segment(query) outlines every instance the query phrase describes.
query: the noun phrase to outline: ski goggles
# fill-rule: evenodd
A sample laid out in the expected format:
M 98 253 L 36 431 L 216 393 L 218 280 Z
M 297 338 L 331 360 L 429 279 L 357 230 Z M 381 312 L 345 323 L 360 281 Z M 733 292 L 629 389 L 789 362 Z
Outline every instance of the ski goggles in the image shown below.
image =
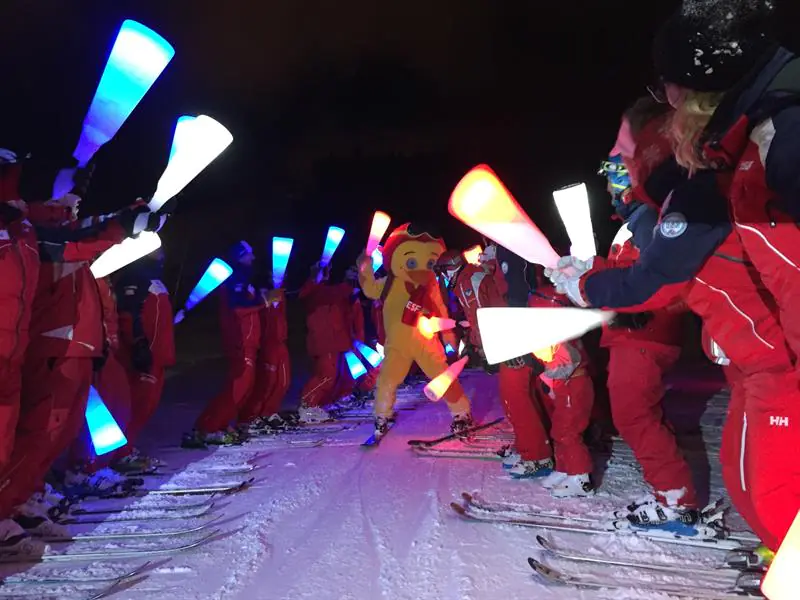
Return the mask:
M 603 161 L 597 174 L 604 175 L 607 179 L 612 190 L 619 193 L 627 189 L 631 186 L 631 179 L 628 171 L 625 165 L 621 162 L 607 161 Z

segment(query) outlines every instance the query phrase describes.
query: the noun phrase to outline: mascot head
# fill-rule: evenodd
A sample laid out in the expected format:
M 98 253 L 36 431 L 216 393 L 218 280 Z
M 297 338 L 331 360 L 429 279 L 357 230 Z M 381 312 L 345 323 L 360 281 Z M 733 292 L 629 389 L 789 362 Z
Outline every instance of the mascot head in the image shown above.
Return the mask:
M 445 252 L 446 247 L 442 239 L 432 234 L 425 228 L 412 223 L 407 223 L 393 230 L 387 239 L 383 249 L 384 264 L 396 279 L 416 286 L 427 285 L 435 280 L 434 268 L 439 258 Z

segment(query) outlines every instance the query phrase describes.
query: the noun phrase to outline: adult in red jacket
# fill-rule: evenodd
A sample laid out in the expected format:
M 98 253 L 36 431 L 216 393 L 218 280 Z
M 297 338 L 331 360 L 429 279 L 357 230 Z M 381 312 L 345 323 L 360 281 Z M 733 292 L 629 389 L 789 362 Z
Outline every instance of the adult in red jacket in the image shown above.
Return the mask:
M 165 219 L 151 213 L 144 204 L 138 202 L 131 207 L 113 214 L 76 222 L 79 197 L 69 196 L 51 202 L 56 208 L 65 207 L 73 222 L 56 228 L 42 226 L 37 228 L 40 267 L 30 326 L 30 341 L 23 366 L 21 412 L 16 431 L 16 442 L 9 465 L 0 476 L 0 514 L 25 501 L 42 483 L 47 471 L 59 455 L 72 444 L 83 426 L 85 407 L 94 368 L 102 362 L 104 343 L 101 305 L 96 283 L 87 263 L 101 253 L 127 237 L 146 230 L 158 231 Z
M 511 475 L 516 478 L 531 478 L 549 474 L 552 470 L 552 450 L 548 433 L 543 422 L 544 414 L 538 398 L 533 394 L 536 387 L 531 380 L 537 376 L 532 365 L 520 360 L 501 365 L 499 372 L 499 392 L 506 415 L 513 429 L 515 438 L 516 462 L 508 461 Z M 482 346 L 477 317 L 478 308 L 507 306 L 505 295 L 506 288 L 501 269 L 498 269 L 493 246 L 487 246 L 482 265 L 467 264 L 460 252 L 446 251 L 439 260 L 437 267 L 452 284 L 454 293 L 470 326 L 468 330 L 470 346 L 480 350 Z
M 290 358 L 286 341 L 288 337 L 288 326 L 286 314 L 286 301 L 284 289 L 270 290 L 263 287 L 260 291 L 265 301 L 265 307 L 261 314 L 261 344 L 258 355 L 258 368 L 253 392 L 239 413 L 239 423 L 254 423 L 257 429 L 267 427 L 278 429 L 287 425 L 278 413 L 290 383 Z
M 228 358 L 229 367 L 228 378 L 223 391 L 212 400 L 196 421 L 195 431 L 184 437 L 183 447 L 203 447 L 206 443 L 229 444 L 241 441 L 241 437 L 231 426 L 241 408 L 252 392 L 256 375 L 256 365 L 261 339 L 261 313 L 264 308 L 264 300 L 252 284 L 252 267 L 255 257 L 251 246 L 245 241 L 239 241 L 231 251 L 231 260 L 235 266 L 233 273 L 221 287 L 220 304 L 220 321 L 224 349 Z
M 326 285 L 329 278 L 329 267 L 323 269 L 317 263 L 312 269 L 311 277 L 300 290 L 300 299 L 304 301 L 307 313 L 306 321 L 308 330 L 307 337 L 307 351 L 313 362 L 313 374 L 301 392 L 301 405 L 305 408 L 320 408 L 334 401 L 333 393 L 335 388 L 340 355 L 350 349 L 352 342 L 349 323 L 343 307 L 344 302 L 350 302 L 353 294 L 353 286 L 347 282 L 336 285 Z
M 135 449 L 136 442 L 160 402 L 165 379 L 165 369 L 175 364 L 175 351 L 172 309 L 167 289 L 162 280 L 164 252 L 160 249 L 125 268 L 115 282 L 116 293 L 118 298 L 120 334 L 119 355 L 127 373 L 132 397 L 132 416 L 125 432 L 128 444 L 118 450 L 114 457 L 119 460 L 115 467 L 129 470 L 146 465 L 146 457 L 140 457 Z
M 682 310 L 677 307 L 636 314 L 621 314 L 608 326 L 603 329 L 600 345 L 609 349 L 608 379 L 607 383 L 614 423 L 620 434 L 631 447 L 644 472 L 644 477 L 661 500 L 681 490 L 681 503 L 688 507 L 697 507 L 698 500 L 690 469 L 677 445 L 674 433 L 665 422 L 661 404 L 664 392 L 663 376 L 678 360 L 681 350 Z M 614 155 L 603 166 L 601 173 L 607 175 L 616 215 L 625 222 L 612 244 L 606 264 L 608 268 L 633 266 L 639 257 L 640 249 L 652 242 L 653 232 L 658 220 L 658 210 L 634 199 L 628 174 L 620 155 Z
M 107 277 L 96 280 L 102 311 L 105 348 L 101 366 L 94 378 L 95 387 L 120 428 L 127 433 L 131 418 L 131 387 L 125 369 L 119 360 L 119 320 L 115 295 L 110 281 Z M 75 464 L 80 465 L 89 473 L 109 465 L 114 460 L 114 453 L 109 453 L 101 457 L 95 456 L 88 428 L 84 425 L 81 434 L 75 442 L 72 453 Z
M 745 406 L 731 408 L 731 415 L 742 415 L 742 420 L 727 419 L 725 427 L 738 433 L 737 456 L 730 449 L 721 456 L 724 474 L 739 472 L 738 482 L 726 479 L 727 487 L 745 489 L 760 520 L 748 522 L 770 548 L 776 548 L 796 513 L 797 479 L 791 472 L 800 462 L 797 443 L 786 444 L 781 431 L 770 432 L 752 424 L 761 422 L 764 414 L 774 414 L 788 403 L 799 402 L 793 356 L 776 318 L 777 308 L 764 289 L 730 222 L 726 199 L 729 177 L 704 170 L 686 180 L 686 174 L 667 165 L 676 174 L 667 192 L 654 238 L 632 267 L 607 269 L 570 261 L 550 274 L 560 290 L 578 305 L 632 312 L 665 308 L 684 297 L 690 309 L 701 317 L 707 330 L 742 374 L 742 395 L 731 398 Z M 698 510 L 680 505 L 680 498 L 655 499 L 635 506 L 627 519 L 637 527 L 686 527 L 687 534 L 718 535 L 713 526 L 703 523 Z M 725 431 L 726 439 L 733 439 L 735 434 Z M 664 173 L 664 164 L 655 169 Z

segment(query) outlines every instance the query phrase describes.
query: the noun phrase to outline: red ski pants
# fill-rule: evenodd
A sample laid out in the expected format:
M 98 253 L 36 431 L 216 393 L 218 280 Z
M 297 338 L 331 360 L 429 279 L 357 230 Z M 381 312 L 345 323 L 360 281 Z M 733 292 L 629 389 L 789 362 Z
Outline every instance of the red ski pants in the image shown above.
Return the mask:
M 228 377 L 224 390 L 211 401 L 196 422 L 195 428 L 203 434 L 207 434 L 227 429 L 236 418 L 241 408 L 252 392 L 255 383 L 256 373 L 256 363 L 258 350 L 254 348 L 244 348 L 241 352 L 229 357 L 229 370 Z
M 583 434 L 589 425 L 594 401 L 594 390 L 593 383 L 585 368 L 581 367 L 568 380 L 542 380 L 551 389 L 547 396 L 553 409 L 548 411 L 551 415 L 551 435 L 555 448 L 556 470 L 570 475 L 592 473 L 593 467 L 591 456 L 583 440 Z
M 129 440 L 129 429 L 131 422 L 131 386 L 125 369 L 112 352 L 108 357 L 101 371 L 95 375 L 95 386 L 100 396 L 111 413 L 114 419 Z M 99 457 L 96 457 L 88 428 L 85 423 L 80 434 L 73 445 L 71 454 L 72 462 L 93 471 L 103 468 L 111 464 L 119 451 L 109 453 Z
M 673 366 L 680 356 L 680 348 L 669 346 L 644 345 L 639 343 L 614 345 L 610 348 L 608 372 L 608 387 L 614 423 L 621 436 L 631 447 L 644 472 L 644 477 L 662 501 L 677 501 L 678 505 L 693 508 L 697 507 L 697 497 L 690 469 L 677 445 L 674 433 L 664 419 L 662 404 L 664 389 L 662 381 L 664 374 Z
M 338 367 L 339 353 L 328 353 L 320 356 L 313 357 L 313 372 L 312 376 L 303 388 L 301 395 L 301 405 L 307 407 L 320 407 L 331 403 L 338 372 Z
M 515 437 L 515 446 L 523 460 L 529 461 L 549 459 L 552 455 L 552 451 L 548 434 L 543 421 L 543 411 L 538 399 L 534 396 L 531 384 L 532 370 L 529 366 L 514 368 L 502 364 L 499 371 L 499 389 L 506 416 L 513 429 Z
M 13 452 L 8 465 L 0 475 L 0 518 L 7 518 L 14 506 L 26 501 L 41 485 L 47 472 L 58 456 L 68 448 L 79 434 L 85 418 L 85 410 L 92 378 L 92 358 L 33 358 L 26 362 L 23 369 L 20 413 Z
M 239 412 L 239 422 L 244 423 L 250 422 L 258 417 L 268 417 L 278 412 L 290 384 L 290 359 L 287 346 L 283 343 L 275 343 L 261 350 L 257 369 L 255 382 L 252 393 Z
M 11 459 L 15 440 L 15 432 L 19 418 L 22 382 L 21 364 L 15 361 L 0 359 L 0 473 L 7 467 Z
M 162 396 L 165 379 L 165 370 L 163 366 L 154 364 L 151 368 L 149 373 L 142 373 L 131 368 L 127 374 L 132 396 L 132 413 L 128 427 L 124 430 L 128 443 L 115 453 L 115 458 L 123 458 L 132 452 L 137 441 L 157 409 Z
M 796 375 L 791 372 L 761 372 L 747 374 L 730 365 L 725 372 L 731 388 L 731 398 L 724 430 L 721 457 L 723 478 L 733 503 L 754 531 L 770 549 L 777 550 L 800 508 L 800 405 Z

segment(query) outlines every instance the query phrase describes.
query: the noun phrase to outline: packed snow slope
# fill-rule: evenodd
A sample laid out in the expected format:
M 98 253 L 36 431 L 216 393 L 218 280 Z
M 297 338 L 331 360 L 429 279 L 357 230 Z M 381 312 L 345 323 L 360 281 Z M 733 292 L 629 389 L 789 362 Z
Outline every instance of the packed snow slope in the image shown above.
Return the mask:
M 553 534 L 536 529 L 463 521 L 448 506 L 464 492 L 479 492 L 486 499 L 536 505 L 545 510 L 585 516 L 600 515 L 624 506 L 645 491 L 638 468 L 628 448 L 617 440 L 609 452 L 597 455 L 597 479 L 602 485 L 596 498 L 556 501 L 534 481 L 514 481 L 495 460 L 419 457 L 407 446 L 408 439 L 437 437 L 447 432 L 450 418 L 445 406 L 427 402 L 418 386 L 400 392 L 400 405 L 414 410 L 401 410 L 396 425 L 378 448 L 366 449 L 359 446 L 372 431 L 368 422 L 330 433 L 285 434 L 214 452 L 186 451 L 171 447 L 180 435 L 172 425 L 172 440 L 162 435 L 159 449 L 149 449 L 168 462 L 175 474 L 147 479 L 147 487 L 234 483 L 252 476 L 257 479 L 250 490 L 216 500 L 221 536 L 191 551 L 171 556 L 167 562 L 157 562 L 148 577 L 113 597 L 136 599 L 315 600 L 414 600 L 651 599 L 668 597 L 641 589 L 597 591 L 548 586 L 537 580 L 527 563 L 528 556 L 540 557 L 535 538 L 540 533 L 583 553 L 667 562 L 692 560 L 713 565 L 723 554 L 612 535 Z M 695 375 L 675 380 L 667 401 L 702 490 L 710 488 L 713 499 L 722 493 L 717 456 L 727 397 L 718 384 Z M 494 379 L 480 372 L 466 371 L 461 379 L 474 402 L 476 419 L 485 421 L 502 415 Z M 122 573 L 137 561 L 102 561 L 58 567 L 58 572 Z M 628 580 L 632 574 L 624 569 L 577 565 L 546 557 L 548 563 L 567 572 L 600 573 Z M 180 521 L 146 521 L 127 524 L 132 531 L 190 526 L 204 521 L 200 518 Z M 644 581 L 681 582 L 680 577 L 633 573 Z M 123 501 L 129 505 L 145 506 L 166 501 L 150 497 Z M 14 589 L 15 597 L 42 597 L 42 589 Z M 60 588 L 59 598 L 87 598 L 68 586 Z M 54 567 L 38 564 L 26 573 L 52 574 Z M 249 463 L 258 467 L 248 474 L 236 474 L 230 471 Z M 94 527 L 94 532 L 120 527 L 107 523 Z M 173 542 L 157 538 L 147 543 L 155 547 Z M 502 438 L 483 442 L 500 446 Z M 103 548 L 116 548 L 121 542 L 111 542 Z M 744 528 L 734 514 L 733 526 Z M 190 411 L 187 405 L 172 411 Z M 195 496 L 178 501 L 203 499 Z M 504 435 L 498 428 L 490 433 Z

